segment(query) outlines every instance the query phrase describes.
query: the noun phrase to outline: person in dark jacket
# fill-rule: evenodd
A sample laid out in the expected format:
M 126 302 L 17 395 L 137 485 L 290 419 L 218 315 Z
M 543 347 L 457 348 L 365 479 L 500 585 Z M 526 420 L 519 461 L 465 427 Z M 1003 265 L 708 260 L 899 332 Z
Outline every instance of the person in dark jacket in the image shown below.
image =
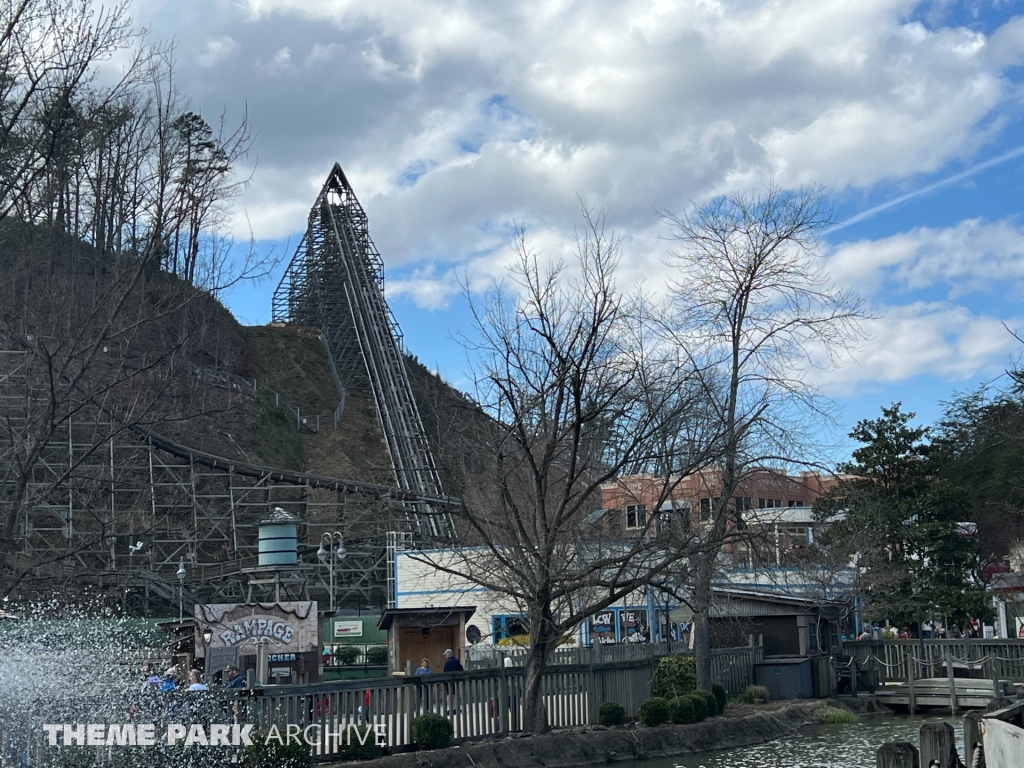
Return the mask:
M 446 649 L 444 653 L 445 659 L 443 671 L 446 672 L 454 672 L 465 671 L 461 663 L 454 655 L 452 649 Z
M 226 688 L 232 689 L 233 688 L 245 688 L 245 679 L 239 672 L 238 667 L 232 666 L 227 669 L 228 682 L 226 684 Z

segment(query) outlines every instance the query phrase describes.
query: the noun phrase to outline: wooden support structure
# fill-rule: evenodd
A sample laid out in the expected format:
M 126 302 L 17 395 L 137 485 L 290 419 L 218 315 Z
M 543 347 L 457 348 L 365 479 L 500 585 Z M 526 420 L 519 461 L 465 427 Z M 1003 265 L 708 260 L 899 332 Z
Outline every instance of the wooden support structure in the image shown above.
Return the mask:
M 912 715 L 916 714 L 917 709 L 916 705 L 915 684 L 915 671 L 913 654 L 909 651 L 905 657 L 906 671 L 906 682 L 909 698 L 908 705 L 909 713 Z
M 876 753 L 876 768 L 921 768 L 918 748 L 909 742 L 888 742 L 879 747 Z
M 946 663 L 947 671 L 950 687 L 949 694 L 951 714 L 955 717 L 959 714 L 959 710 L 957 698 L 955 671 L 953 665 L 953 659 L 951 651 L 947 649 L 946 654 Z
M 972 759 L 976 748 L 981 742 L 981 736 L 979 727 L 979 723 L 983 716 L 982 711 L 972 711 L 965 713 L 963 720 L 964 731 L 965 761 L 966 765 L 972 765 Z
M 958 758 L 956 751 L 954 730 L 951 724 L 943 722 L 937 723 L 924 723 L 919 730 L 920 758 L 922 765 L 927 768 L 957 768 Z

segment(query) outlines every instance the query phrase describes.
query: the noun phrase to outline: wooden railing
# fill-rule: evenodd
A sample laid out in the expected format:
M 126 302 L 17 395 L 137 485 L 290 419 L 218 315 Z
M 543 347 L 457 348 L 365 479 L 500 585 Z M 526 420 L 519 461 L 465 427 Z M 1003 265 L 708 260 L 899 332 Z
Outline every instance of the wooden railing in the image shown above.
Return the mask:
M 561 648 L 555 651 L 550 662 L 554 665 L 589 665 L 657 659 L 667 655 L 693 655 L 683 644 L 654 643 L 607 645 L 598 644 L 588 647 Z M 740 694 L 753 680 L 753 665 L 762 661 L 764 656 L 762 646 L 737 647 L 712 650 L 712 675 L 714 680 L 724 685 L 730 695 Z M 513 667 L 524 667 L 526 662 L 527 649 L 522 647 L 479 647 L 473 650 L 467 668 L 473 670 L 496 669 L 504 666 L 504 659 L 508 657 Z
M 567 646 L 556 649 L 552 654 L 550 663 L 555 665 L 574 664 L 597 664 L 626 661 L 636 661 L 660 657 L 674 653 L 687 652 L 684 645 L 677 643 L 670 645 L 663 642 L 655 643 L 595 644 L 591 646 Z M 466 650 L 469 657 L 467 669 L 481 669 L 498 668 L 504 666 L 504 659 L 508 658 L 513 667 L 525 666 L 528 649 L 522 646 L 486 646 L 480 644 Z
M 377 726 L 390 749 L 401 750 L 412 746 L 411 722 L 422 714 L 437 713 L 451 720 L 456 742 L 524 730 L 525 668 L 502 667 L 407 677 L 393 677 L 231 691 L 221 689 L 207 694 L 183 691 L 166 694 L 141 695 L 134 715 L 137 722 L 153 722 L 162 733 L 171 722 L 252 724 L 257 731 L 276 726 L 283 735 L 296 726 L 315 743 L 312 754 L 321 762 L 336 759 L 339 733 L 347 740 L 355 727 Z M 608 701 L 619 702 L 630 716 L 637 713 L 642 702 L 651 696 L 651 678 L 659 660 L 652 658 L 591 664 L 561 664 L 548 667 L 541 682 L 547 723 L 552 727 L 565 728 L 597 723 L 599 706 Z M 712 665 L 715 679 L 735 694 L 753 682 L 753 665 L 764 657 L 760 646 L 713 650 Z M 29 729 L 14 723 L 0 723 L 0 743 L 16 745 L 20 765 L 44 766 L 51 755 L 37 726 Z M 1 751 L 0 766 L 6 767 Z
M 902 681 L 908 679 L 907 658 L 915 659 L 916 668 L 912 675 L 918 678 L 944 675 L 946 659 L 951 658 L 955 667 L 974 671 L 979 677 L 1007 679 L 1017 682 L 1024 682 L 1024 640 L 942 639 L 919 640 L 871 640 L 844 643 L 844 648 L 855 660 L 859 668 L 872 667 L 878 669 L 879 682 Z

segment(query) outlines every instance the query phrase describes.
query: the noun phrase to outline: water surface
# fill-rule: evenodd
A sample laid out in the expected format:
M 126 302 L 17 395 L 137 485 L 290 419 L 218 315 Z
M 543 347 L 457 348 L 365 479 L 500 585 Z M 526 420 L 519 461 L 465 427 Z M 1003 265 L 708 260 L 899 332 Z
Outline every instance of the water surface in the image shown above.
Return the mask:
M 948 722 L 954 725 L 959 753 L 963 759 L 963 727 L 961 718 L 882 715 L 863 716 L 860 723 L 843 725 L 820 725 L 807 727 L 788 737 L 756 746 L 725 751 L 665 759 L 629 763 L 630 768 L 803 768 L 807 766 L 825 766 L 829 768 L 869 768 L 876 764 L 875 753 L 880 744 L 891 741 L 908 741 L 919 747 L 918 731 L 924 722 Z

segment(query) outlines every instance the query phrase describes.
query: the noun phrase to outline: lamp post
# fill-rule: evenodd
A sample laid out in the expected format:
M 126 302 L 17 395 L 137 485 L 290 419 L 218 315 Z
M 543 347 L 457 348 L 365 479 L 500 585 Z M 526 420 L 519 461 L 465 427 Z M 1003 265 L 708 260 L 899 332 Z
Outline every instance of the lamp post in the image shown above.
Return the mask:
M 341 532 L 323 533 L 317 555 L 321 563 L 326 562 L 329 569 L 329 580 L 330 610 L 332 614 L 335 608 L 334 599 L 334 574 L 335 560 L 340 560 L 344 558 L 347 552 L 344 546 L 343 536 Z
M 176 574 L 179 581 L 179 622 L 183 622 L 183 586 L 186 573 L 183 556 L 182 558 L 181 556 Z
M 210 673 L 209 664 L 209 648 L 213 633 L 212 629 L 208 626 L 203 629 L 202 635 L 204 646 L 204 676 L 208 678 Z

